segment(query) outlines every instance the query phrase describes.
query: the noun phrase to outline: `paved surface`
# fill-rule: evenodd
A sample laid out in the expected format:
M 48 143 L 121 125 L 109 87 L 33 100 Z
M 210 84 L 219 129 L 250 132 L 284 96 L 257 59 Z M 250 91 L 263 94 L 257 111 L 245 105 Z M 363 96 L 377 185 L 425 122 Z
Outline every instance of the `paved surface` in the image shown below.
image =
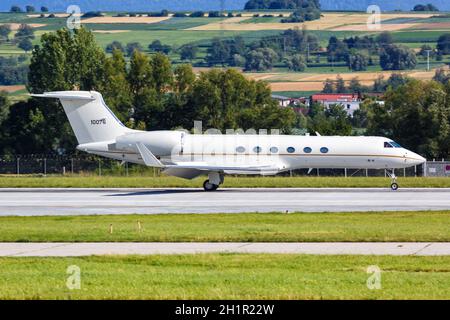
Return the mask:
M 113 254 L 117 255 L 132 254 L 183 254 L 206 253 L 273 253 L 290 254 L 351 255 L 419 255 L 423 256 L 442 255 L 450 255 L 450 243 L 416 243 L 410 242 L 408 243 L 0 243 L 0 256 L 28 257 L 35 256 L 52 256 L 56 257 L 73 256 L 106 255 Z
M 77 215 L 100 214 L 129 214 L 136 213 L 145 214 L 168 213 L 204 213 L 269 212 L 291 211 L 314 212 L 373 211 L 422 210 L 450 210 L 450 189 L 401 189 L 395 192 L 388 189 L 373 188 L 369 189 L 305 189 L 294 188 L 290 189 L 221 189 L 216 192 L 205 192 L 199 189 L 0 189 L 0 216 L 13 215 L 29 216 L 34 215 Z

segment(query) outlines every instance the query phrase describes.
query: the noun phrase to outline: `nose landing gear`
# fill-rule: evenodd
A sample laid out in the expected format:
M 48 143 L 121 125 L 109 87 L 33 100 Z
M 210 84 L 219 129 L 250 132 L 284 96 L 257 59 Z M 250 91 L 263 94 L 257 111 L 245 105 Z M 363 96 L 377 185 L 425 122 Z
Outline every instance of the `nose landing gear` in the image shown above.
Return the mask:
M 398 190 L 399 186 L 397 182 L 397 178 L 395 174 L 394 170 L 393 168 L 392 173 L 388 171 L 386 171 L 388 175 L 391 179 L 391 189 L 394 191 Z

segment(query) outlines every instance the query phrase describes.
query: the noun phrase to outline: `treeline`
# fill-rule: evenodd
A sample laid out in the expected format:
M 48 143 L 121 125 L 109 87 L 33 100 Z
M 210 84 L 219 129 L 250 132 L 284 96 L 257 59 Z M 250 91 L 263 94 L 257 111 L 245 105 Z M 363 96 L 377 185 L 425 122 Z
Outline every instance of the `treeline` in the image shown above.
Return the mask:
M 148 45 L 149 52 L 176 53 L 180 55 L 181 60 L 194 63 L 198 66 L 240 67 L 247 71 L 265 71 L 277 67 L 284 67 L 292 71 L 301 72 L 308 68 L 323 67 L 347 66 L 351 71 L 365 71 L 371 66 L 379 65 L 383 70 L 403 70 L 414 69 L 419 62 L 418 58 L 427 59 L 428 55 L 436 61 L 442 61 L 445 55 L 450 54 L 450 33 L 445 33 L 439 37 L 435 46 L 425 43 L 417 53 L 412 49 L 405 46 L 396 44 L 391 33 L 383 32 L 376 36 L 354 36 L 342 39 L 333 36 L 329 38 L 326 50 L 321 47 L 318 37 L 305 29 L 294 28 L 286 30 L 278 35 L 263 37 L 259 40 L 251 42 L 245 41 L 240 35 L 233 38 L 213 38 L 201 63 L 198 60 L 199 46 L 195 44 L 186 44 L 178 48 L 164 44 L 157 40 Z M 125 45 L 118 42 L 113 42 L 108 45 L 106 49 L 109 54 L 115 47 L 130 56 L 134 50 L 145 50 L 139 42 L 129 43 Z
M 197 78 L 190 65 L 186 64 L 173 67 L 167 56 L 161 53 L 150 56 L 135 50 L 128 63 L 121 51 L 115 49 L 109 58 L 96 43 L 93 34 L 83 28 L 71 32 L 65 29 L 42 35 L 40 46 L 35 48 L 31 60 L 28 84 L 28 91 L 35 93 L 64 90 L 96 90 L 103 94 L 106 102 L 116 115 L 129 127 L 146 130 L 185 128 L 189 130 L 193 128 L 194 120 L 203 121 L 203 128 L 215 128 L 220 130 L 241 128 L 245 129 L 276 128 L 288 133 L 296 122 L 295 113 L 290 109 L 280 109 L 271 96 L 271 91 L 266 83 L 249 80 L 236 70 L 202 72 Z M 54 153 L 71 153 L 75 150 L 76 142 L 63 110 L 57 102 L 33 98 L 13 104 L 6 102 L 3 94 L 0 109 L 0 153 L 5 154 Z
M 413 11 L 424 11 L 435 12 L 440 10 L 435 6 L 433 4 L 429 4 L 423 5 L 424 4 L 419 4 L 414 6 Z
M 315 20 L 320 19 L 321 15 L 320 5 L 319 0 L 249 0 L 245 6 L 245 10 L 268 9 L 285 9 L 294 10 L 290 17 L 285 19 L 280 20 L 283 23 L 298 23 L 302 22 Z
M 33 28 L 26 24 L 20 24 L 19 28 L 12 39 L 10 39 L 10 35 L 12 31 L 12 27 L 8 24 L 0 25 L 0 43 L 4 42 L 9 43 L 18 47 L 27 52 L 31 50 L 33 46 L 32 41 L 35 37 Z
M 303 117 L 299 122 L 311 132 L 318 132 L 324 135 L 351 135 L 354 128 L 364 128 L 365 135 L 389 137 L 397 141 L 406 148 L 425 156 L 429 159 L 448 159 L 450 155 L 450 83 L 447 78 L 445 84 L 437 81 L 423 81 L 402 77 L 398 75 L 388 79 L 384 85 L 389 85 L 383 97 L 384 103 L 380 103 L 374 98 L 366 97 L 359 110 L 355 111 L 352 117 L 348 115 L 342 105 L 335 105 L 325 110 L 321 104 L 313 104 L 307 116 Z M 335 85 L 350 89 L 351 83 L 347 88 L 343 82 L 339 81 Z
M 214 39 L 205 59 L 209 66 L 216 66 L 214 65 L 243 67 L 247 71 L 263 71 L 271 69 L 275 63 L 280 62 L 284 64 L 290 69 L 294 71 L 305 71 L 309 53 L 318 50 L 320 47 L 318 38 L 315 35 L 309 34 L 305 29 L 301 30 L 296 28 L 287 30 L 278 36 L 264 37 L 260 40 L 247 45 L 241 37 L 236 37 L 230 40 Z
M 28 66 L 23 63 L 27 60 L 27 56 L 22 55 L 18 57 L 0 57 L 0 85 L 9 85 L 24 84 L 27 80 Z
M 324 87 L 321 93 L 355 93 L 359 94 L 370 93 L 383 93 L 390 89 L 396 89 L 401 86 L 406 84 L 411 79 L 408 77 L 399 73 L 393 73 L 390 77 L 386 79 L 382 75 L 377 78 L 371 86 L 362 85 L 357 76 L 353 78 L 347 84 L 340 75 L 334 80 L 330 79 L 326 79 L 324 83 Z M 445 83 L 445 80 L 439 82 Z
M 10 12 L 15 13 L 21 13 L 23 12 L 32 13 L 36 12 L 36 10 L 35 6 L 31 5 L 26 5 L 24 10 L 20 6 L 14 5 L 12 6 L 11 7 Z M 43 5 L 40 9 L 40 11 L 44 13 L 49 11 L 48 7 L 44 6 Z

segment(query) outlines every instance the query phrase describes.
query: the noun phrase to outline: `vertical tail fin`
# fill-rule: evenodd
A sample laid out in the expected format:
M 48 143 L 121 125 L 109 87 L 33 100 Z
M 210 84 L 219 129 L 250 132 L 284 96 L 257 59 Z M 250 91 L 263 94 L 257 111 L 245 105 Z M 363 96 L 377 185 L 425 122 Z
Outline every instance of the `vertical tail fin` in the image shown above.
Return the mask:
M 31 95 L 36 97 L 55 98 L 59 99 L 68 118 L 79 144 L 82 144 L 95 142 L 112 140 L 117 137 L 133 130 L 125 127 L 106 105 L 101 94 L 93 91 L 89 92 L 85 91 L 63 91 L 59 92 L 49 92 L 42 94 Z

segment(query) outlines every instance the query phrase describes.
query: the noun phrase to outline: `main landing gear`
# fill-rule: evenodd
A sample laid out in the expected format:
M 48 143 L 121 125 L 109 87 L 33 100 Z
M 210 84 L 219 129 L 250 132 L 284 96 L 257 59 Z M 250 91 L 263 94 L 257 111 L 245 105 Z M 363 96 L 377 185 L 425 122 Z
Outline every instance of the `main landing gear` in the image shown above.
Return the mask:
M 203 183 L 203 187 L 205 191 L 213 191 L 217 190 L 220 184 L 223 184 L 224 180 L 224 176 L 218 173 L 214 173 L 209 173 L 208 176 L 208 180 L 207 180 Z
M 391 179 L 391 189 L 394 191 L 398 190 L 399 186 L 397 182 L 397 178 L 395 174 L 394 170 L 393 168 L 392 172 L 386 171 L 388 175 Z

